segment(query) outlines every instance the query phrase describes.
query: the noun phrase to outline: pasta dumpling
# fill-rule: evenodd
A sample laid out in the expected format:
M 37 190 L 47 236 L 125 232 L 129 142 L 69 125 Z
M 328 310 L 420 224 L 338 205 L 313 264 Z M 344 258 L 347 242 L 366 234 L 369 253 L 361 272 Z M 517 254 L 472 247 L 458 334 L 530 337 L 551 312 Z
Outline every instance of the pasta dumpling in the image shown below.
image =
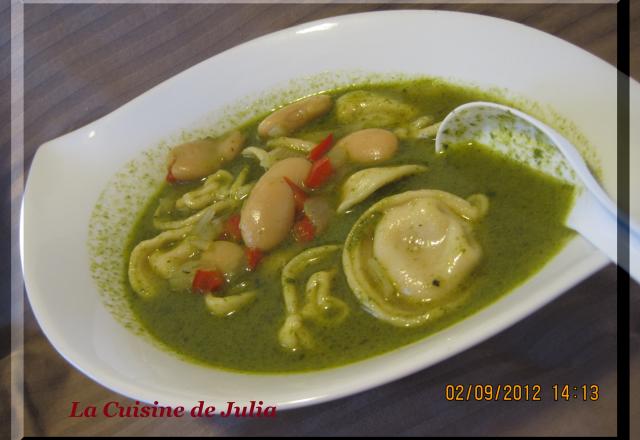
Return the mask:
M 417 113 L 415 108 L 408 104 L 379 93 L 357 90 L 345 94 L 338 99 L 336 103 L 336 115 L 339 122 L 345 124 L 357 124 L 363 127 L 383 127 L 392 126 L 399 123 L 407 121 L 414 117 Z
M 438 304 L 446 298 L 449 305 L 456 303 L 454 296 L 461 296 L 461 284 L 481 260 L 482 250 L 473 235 L 473 224 L 482 218 L 488 208 L 488 199 L 482 195 L 475 195 L 466 200 L 447 192 L 432 190 L 419 190 L 406 192 L 386 198 L 377 203 L 361 216 L 348 236 L 343 255 L 343 263 L 348 282 L 357 297 L 374 316 L 396 325 L 405 326 L 419 325 L 443 311 Z
M 356 172 L 347 179 L 343 185 L 341 191 L 341 200 L 337 210 L 338 213 L 343 213 L 353 206 L 361 202 L 383 186 L 410 175 L 426 171 L 427 167 L 420 165 L 403 165 L 391 167 L 377 167 L 369 168 Z

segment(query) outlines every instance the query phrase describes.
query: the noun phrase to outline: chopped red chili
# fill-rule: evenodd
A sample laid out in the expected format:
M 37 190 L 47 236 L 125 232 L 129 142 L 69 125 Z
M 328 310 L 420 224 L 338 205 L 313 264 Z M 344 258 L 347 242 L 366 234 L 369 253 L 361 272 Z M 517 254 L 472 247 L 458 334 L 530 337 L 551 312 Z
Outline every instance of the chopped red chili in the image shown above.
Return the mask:
M 305 186 L 313 189 L 318 188 L 324 184 L 330 178 L 334 171 L 331 162 L 328 157 L 324 157 L 319 160 L 313 163 L 312 167 L 307 177 L 304 182 Z
M 294 239 L 298 242 L 307 242 L 312 241 L 315 237 L 315 229 L 311 221 L 307 215 L 303 215 L 303 217 L 295 223 L 293 227 L 293 231 Z
M 295 207 L 297 212 L 301 212 L 304 208 L 304 204 L 308 196 L 305 191 L 288 178 L 286 177 L 287 176 L 283 177 L 286 182 L 291 188 L 293 192 Z
M 263 257 L 262 253 L 259 249 L 255 248 L 247 248 L 245 252 L 247 259 L 247 266 L 250 271 L 254 271 L 259 263 Z
M 176 182 L 177 181 L 176 177 L 172 174 L 172 168 L 175 162 L 175 159 L 171 161 L 171 162 L 169 165 L 167 170 L 166 181 L 172 184 Z
M 230 240 L 238 242 L 242 240 L 242 236 L 241 231 L 239 226 L 240 220 L 240 214 L 234 214 L 228 218 L 224 224 L 224 237 Z
M 192 283 L 192 291 L 199 293 L 204 293 L 211 292 L 215 291 L 219 289 L 224 285 L 225 281 L 223 274 L 219 271 L 215 270 L 210 271 L 206 270 L 197 270 Z
M 172 184 L 176 182 L 177 180 L 173 174 L 172 173 L 171 168 L 169 168 L 166 177 L 166 181 Z
M 314 162 L 318 160 L 324 156 L 332 147 L 333 143 L 333 133 L 330 133 L 327 137 L 314 147 L 310 152 L 308 156 L 309 160 Z

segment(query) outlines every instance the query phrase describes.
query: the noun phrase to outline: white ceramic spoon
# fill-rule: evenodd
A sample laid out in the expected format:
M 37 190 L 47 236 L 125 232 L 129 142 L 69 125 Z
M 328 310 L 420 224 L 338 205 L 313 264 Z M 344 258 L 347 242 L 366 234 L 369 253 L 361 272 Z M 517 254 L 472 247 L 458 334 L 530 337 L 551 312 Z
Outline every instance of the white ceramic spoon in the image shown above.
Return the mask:
M 616 263 L 618 259 L 618 230 L 620 230 L 620 245 L 629 247 L 631 267 L 627 261 L 622 265 L 636 281 L 640 281 L 640 229 L 627 217 L 619 214 L 616 205 L 603 190 L 592 175 L 581 156 L 570 142 L 554 130 L 538 120 L 522 112 L 507 106 L 488 102 L 471 102 L 458 107 L 448 114 L 439 127 L 436 138 L 436 152 L 443 153 L 450 146 L 472 142 L 476 142 L 498 150 L 524 162 L 533 163 L 543 171 L 565 180 L 575 185 L 579 192 L 572 210 L 568 216 L 566 224 L 584 237 Z

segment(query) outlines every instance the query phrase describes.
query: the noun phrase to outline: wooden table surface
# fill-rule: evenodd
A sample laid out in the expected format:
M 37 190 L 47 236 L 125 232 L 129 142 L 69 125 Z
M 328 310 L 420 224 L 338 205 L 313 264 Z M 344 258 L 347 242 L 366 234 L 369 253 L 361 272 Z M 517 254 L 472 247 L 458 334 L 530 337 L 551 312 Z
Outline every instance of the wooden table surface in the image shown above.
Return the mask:
M 275 419 L 200 420 L 196 419 L 68 419 L 72 400 L 100 406 L 113 399 L 129 405 L 130 400 L 113 393 L 79 373 L 57 354 L 42 334 L 26 302 L 25 323 L 25 434 L 30 435 L 439 435 L 615 435 L 617 407 L 616 269 L 610 265 L 527 319 L 491 339 L 442 363 L 393 383 L 334 402 L 280 413 Z M 25 168 L 40 144 L 86 124 L 110 112 L 155 85 L 189 67 L 235 45 L 270 32 L 315 19 L 354 12 L 386 9 L 431 8 L 467 11 L 510 19 L 549 32 L 588 50 L 611 64 L 616 64 L 616 5 L 413 5 L 344 4 L 244 5 L 25 5 Z M 446 383 L 503 383 L 540 384 L 549 391 L 552 384 L 599 384 L 601 398 L 596 402 L 554 402 L 548 394 L 539 402 L 446 402 L 443 389 Z M 640 371 L 640 326 L 638 320 L 640 290 L 635 283 L 632 288 L 631 368 Z M 639 72 L 638 7 L 632 11 L 632 73 Z M 638 375 L 632 376 L 632 419 L 640 420 Z M 6 378 L 8 356 L 4 356 L 0 373 Z M 1 397 L 7 395 L 7 385 L 3 384 Z M 6 18 L 7 9 L 0 11 L 0 17 Z M 632 429 L 640 436 L 637 423 Z M 2 48 L 6 55 L 6 39 Z

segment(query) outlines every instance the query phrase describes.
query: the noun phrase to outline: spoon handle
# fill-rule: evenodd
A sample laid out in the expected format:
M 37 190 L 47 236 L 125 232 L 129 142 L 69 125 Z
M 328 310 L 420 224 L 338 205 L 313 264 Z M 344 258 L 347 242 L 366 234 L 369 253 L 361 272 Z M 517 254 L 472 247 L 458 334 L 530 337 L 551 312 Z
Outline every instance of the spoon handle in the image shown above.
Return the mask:
M 628 248 L 630 257 L 628 261 L 622 262 L 621 267 L 627 271 L 634 280 L 640 282 L 640 238 L 637 232 L 630 231 L 628 223 L 619 219 L 609 208 L 604 206 L 594 194 L 585 190 L 579 197 L 567 221 L 567 225 L 579 233 L 607 256 L 613 263 L 618 263 L 618 245 L 623 246 L 623 253 Z M 620 231 L 620 240 L 617 238 Z

